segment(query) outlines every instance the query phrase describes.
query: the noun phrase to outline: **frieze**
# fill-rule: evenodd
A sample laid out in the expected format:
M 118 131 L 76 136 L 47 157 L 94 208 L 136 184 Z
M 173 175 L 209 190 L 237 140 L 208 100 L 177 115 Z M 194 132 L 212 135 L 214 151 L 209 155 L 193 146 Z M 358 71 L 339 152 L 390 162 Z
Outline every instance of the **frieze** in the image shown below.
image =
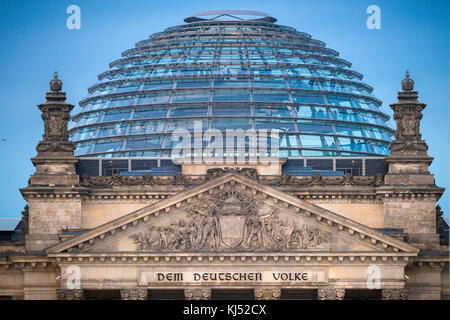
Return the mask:
M 231 172 L 250 177 L 265 185 L 276 186 L 316 187 L 327 186 L 371 186 L 378 187 L 384 184 L 384 177 L 381 173 L 375 176 L 355 176 L 348 174 L 341 176 L 323 176 L 319 174 L 314 174 L 310 176 L 292 176 L 285 174 L 277 176 L 266 176 L 258 175 L 251 169 L 238 169 L 232 170 L 232 168 L 228 170 L 222 169 L 209 169 L 207 175 L 201 176 L 190 176 L 179 174 L 172 176 L 153 176 L 149 174 L 138 176 L 121 176 L 117 174 L 112 176 L 96 176 L 80 175 L 81 186 L 90 187 L 134 186 L 174 185 L 183 186 L 195 186 L 203 184 L 210 180 Z
M 214 200 L 207 199 L 188 209 L 186 221 L 182 220 L 167 226 L 150 226 L 146 232 L 141 232 L 130 236 L 139 251 L 186 251 L 190 252 L 213 251 L 242 251 L 265 250 L 269 251 L 315 249 L 330 249 L 330 234 L 305 224 L 288 223 L 280 218 L 276 210 L 272 208 L 268 211 L 261 210 L 263 206 L 259 200 L 240 193 L 235 190 L 214 194 Z

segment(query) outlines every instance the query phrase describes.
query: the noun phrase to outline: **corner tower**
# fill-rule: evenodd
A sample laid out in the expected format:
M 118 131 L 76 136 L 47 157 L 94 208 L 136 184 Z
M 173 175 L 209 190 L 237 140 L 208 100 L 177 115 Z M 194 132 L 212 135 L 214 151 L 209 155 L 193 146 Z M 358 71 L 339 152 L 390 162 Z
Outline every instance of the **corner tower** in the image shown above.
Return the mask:
M 23 196 L 29 204 L 29 213 L 26 221 L 28 226 L 26 237 L 26 247 L 27 251 L 41 250 L 59 242 L 58 234 L 64 229 L 79 229 L 81 225 L 81 195 L 84 189 L 79 186 L 79 177 L 75 171 L 75 164 L 79 161 L 74 155 L 75 145 L 69 141 L 68 124 L 70 113 L 74 106 L 65 102 L 67 93 L 62 92 L 62 82 L 55 71 L 54 79 L 49 82 L 51 91 L 46 94 L 46 102 L 37 106 L 41 111 L 44 124 L 44 133 L 36 148 L 38 155 L 31 159 L 36 168 L 35 173 L 31 176 L 27 187 L 20 190 Z
M 436 204 L 445 189 L 435 186 L 434 175 L 429 172 L 429 166 L 434 159 L 427 154 L 428 146 L 422 138 L 420 131 L 420 124 L 422 117 L 422 112 L 427 105 L 418 101 L 418 92 L 414 90 L 414 82 L 409 76 L 408 70 L 405 79 L 401 81 L 402 89 L 398 94 L 398 102 L 391 105 L 396 123 L 395 139 L 389 146 L 391 153 L 386 159 L 389 168 L 385 178 L 385 186 L 379 189 L 384 195 L 384 211 L 385 227 L 402 228 L 408 234 L 409 242 L 425 250 L 439 250 L 439 236 L 436 229 Z

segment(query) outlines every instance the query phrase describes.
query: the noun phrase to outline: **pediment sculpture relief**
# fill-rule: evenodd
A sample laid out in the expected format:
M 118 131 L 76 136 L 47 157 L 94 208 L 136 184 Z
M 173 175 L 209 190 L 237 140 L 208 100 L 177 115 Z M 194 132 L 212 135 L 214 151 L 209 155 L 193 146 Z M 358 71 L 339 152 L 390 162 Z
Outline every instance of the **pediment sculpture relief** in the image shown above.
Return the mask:
M 273 251 L 288 250 L 292 251 L 301 250 L 329 250 L 331 234 L 318 229 L 305 223 L 283 220 L 275 208 L 268 208 L 259 200 L 249 197 L 234 190 L 215 194 L 213 199 L 206 199 L 188 209 L 185 215 L 185 219 L 181 219 L 168 225 L 152 225 L 145 231 L 130 236 L 136 245 L 137 250 L 150 251 L 210 252 L 225 251 Z

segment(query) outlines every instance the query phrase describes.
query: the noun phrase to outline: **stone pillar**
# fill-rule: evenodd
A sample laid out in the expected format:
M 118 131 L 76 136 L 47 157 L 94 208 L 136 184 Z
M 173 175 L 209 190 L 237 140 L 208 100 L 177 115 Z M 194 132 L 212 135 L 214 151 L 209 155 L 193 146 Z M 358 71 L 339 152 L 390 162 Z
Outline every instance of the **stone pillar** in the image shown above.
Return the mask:
M 281 295 L 281 289 L 277 288 L 255 288 L 254 291 L 254 296 L 255 300 L 279 300 Z
M 408 293 L 407 289 L 401 288 L 403 289 L 382 289 L 382 300 L 407 300 L 408 298 Z
M 146 289 L 130 288 L 132 289 L 121 289 L 120 292 L 122 301 L 123 300 L 147 300 L 148 292 L 148 290 Z
M 199 288 L 194 288 L 192 289 L 185 289 L 184 292 L 186 301 L 187 300 L 210 300 L 211 298 L 211 289 Z
M 318 300 L 343 300 L 345 295 L 345 289 L 331 288 L 319 288 L 317 292 L 317 296 Z
M 410 77 L 407 71 L 406 77 L 402 82 L 402 91 L 398 92 L 398 102 L 391 105 L 396 123 L 395 139 L 389 144 L 390 154 L 386 159 L 389 168 L 384 180 L 384 185 L 376 189 L 382 197 L 384 209 L 384 228 L 401 228 L 407 233 L 409 242 L 422 249 L 429 250 L 439 250 L 439 236 L 436 231 L 436 202 L 445 190 L 435 185 L 434 175 L 429 172 L 428 168 L 434 159 L 427 154 L 428 147 L 420 132 L 420 124 L 422 117 L 422 110 L 427 106 L 418 101 L 418 93 L 414 90 L 414 82 Z
M 68 125 L 70 118 L 70 112 L 74 106 L 65 102 L 67 93 L 61 92 L 62 83 L 55 72 L 55 77 L 50 83 L 50 91 L 46 95 L 46 102 L 38 105 L 44 125 L 44 133 L 36 148 L 38 155 L 31 160 L 36 169 L 30 179 L 26 188 L 21 189 L 22 196 L 29 204 L 27 216 L 28 222 L 25 238 L 27 251 L 40 251 L 58 243 L 59 241 L 58 234 L 63 229 L 81 229 L 81 196 L 87 193 L 87 189 L 79 186 L 79 178 L 75 170 L 75 164 L 79 161 L 74 155 L 75 145 L 69 140 Z
M 85 299 L 85 295 L 84 290 L 80 289 L 57 289 L 57 299 L 60 300 L 83 300 Z

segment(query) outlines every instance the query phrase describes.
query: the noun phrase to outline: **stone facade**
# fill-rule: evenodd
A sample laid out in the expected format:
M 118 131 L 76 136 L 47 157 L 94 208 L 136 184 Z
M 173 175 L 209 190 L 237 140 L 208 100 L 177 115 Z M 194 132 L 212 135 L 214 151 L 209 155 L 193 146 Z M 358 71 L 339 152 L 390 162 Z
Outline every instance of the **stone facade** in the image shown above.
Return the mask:
M 328 177 L 317 175 L 302 177 L 283 175 L 265 175 L 264 170 L 253 167 L 184 168 L 183 172 L 201 171 L 200 175 L 153 176 L 149 175 L 130 177 L 114 175 L 106 177 L 78 176 L 74 168 L 77 161 L 67 134 L 67 123 L 72 106 L 65 103 L 65 93 L 61 92 L 62 83 L 55 75 L 46 103 L 39 105 L 44 123 L 44 136 L 37 148 L 38 155 L 32 159 L 36 171 L 26 188 L 20 189 L 29 206 L 23 212 L 25 238 L 14 243 L 0 243 L 0 296 L 8 296 L 14 299 L 85 299 L 90 291 L 113 291 L 123 300 L 145 300 L 152 296 L 152 290 L 182 290 L 185 299 L 198 300 L 212 299 L 215 290 L 252 290 L 254 299 L 281 299 L 285 290 L 315 290 L 317 300 L 341 300 L 351 296 L 352 290 L 380 290 L 380 299 L 393 300 L 418 299 L 448 299 L 448 245 L 440 244 L 436 214 L 436 202 L 445 190 L 435 185 L 433 176 L 427 169 L 433 159 L 426 154 L 427 147 L 420 134 L 420 122 L 425 105 L 417 101 L 417 93 L 409 76 L 403 81 L 398 103 L 392 105 L 397 126 L 396 136 L 391 146 L 391 155 L 385 159 L 390 168 L 386 176 L 350 176 Z

